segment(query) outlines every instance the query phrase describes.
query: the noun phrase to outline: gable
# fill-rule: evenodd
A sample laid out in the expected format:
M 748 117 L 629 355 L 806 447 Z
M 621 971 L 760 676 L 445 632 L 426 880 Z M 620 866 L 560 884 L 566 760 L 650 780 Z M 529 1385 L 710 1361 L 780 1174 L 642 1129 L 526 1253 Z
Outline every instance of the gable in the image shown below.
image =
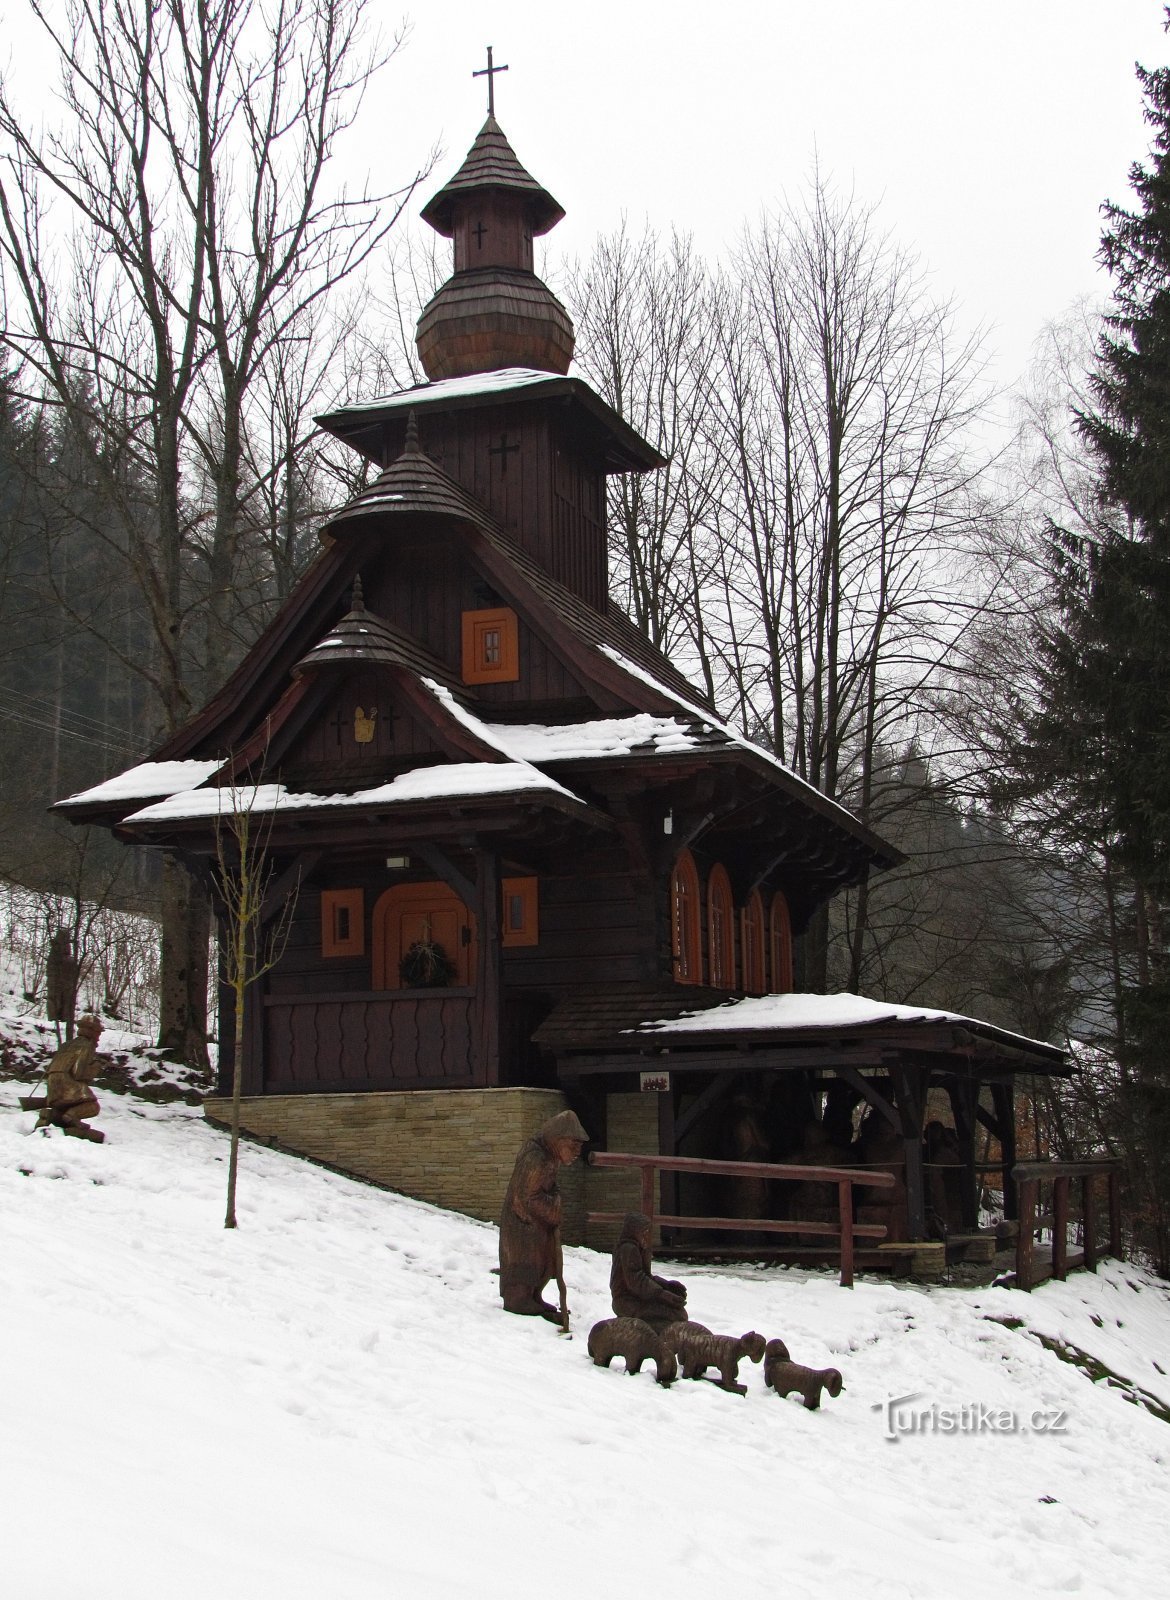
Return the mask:
M 446 750 L 393 683 L 390 673 L 372 666 L 345 676 L 321 698 L 308 719 L 276 764 L 284 779 L 296 786 L 339 788 L 359 787 L 381 777 L 449 758 Z

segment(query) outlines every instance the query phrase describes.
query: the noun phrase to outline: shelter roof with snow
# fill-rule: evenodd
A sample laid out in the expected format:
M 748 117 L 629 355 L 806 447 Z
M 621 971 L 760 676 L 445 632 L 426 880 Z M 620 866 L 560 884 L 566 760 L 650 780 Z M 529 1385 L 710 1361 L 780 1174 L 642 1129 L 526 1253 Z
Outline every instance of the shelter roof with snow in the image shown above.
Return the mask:
M 646 1066 L 688 1061 L 686 1079 L 653 1100 L 653 1141 L 674 1152 L 687 1135 L 718 1143 L 742 1073 L 802 1073 L 801 1088 L 772 1097 L 792 1149 L 826 1079 L 845 1065 L 852 1094 L 904 1128 L 893 1084 L 909 1060 L 958 1084 L 972 1138 L 979 1076 L 1059 1065 L 1045 1046 L 993 1037 L 960 1018 L 937 1018 L 918 1032 L 889 1008 L 861 1020 L 838 1009 L 817 1038 L 797 1000 L 802 930 L 831 895 L 900 859 L 881 838 L 723 720 L 707 697 L 645 638 L 609 596 L 605 487 L 610 474 L 652 472 L 663 459 L 587 382 L 568 375 L 574 336 L 569 315 L 533 271 L 532 239 L 559 221 L 562 208 L 522 166 L 491 116 L 463 164 L 422 213 L 454 246 L 454 272 L 421 314 L 417 340 L 428 383 L 330 411 L 319 424 L 374 465 L 374 477 L 323 522 L 320 552 L 265 633 L 207 705 L 143 764 L 59 803 L 64 813 L 180 856 L 215 888 L 217 831 L 233 808 L 260 814 L 277 887 L 298 886 L 291 936 L 279 964 L 249 991 L 242 1072 L 248 1124 L 263 1133 L 278 1101 L 311 1094 L 326 1127 L 330 1097 L 472 1090 L 569 1095 L 599 1140 L 612 1136 Z M 304 1113 L 299 1146 L 342 1165 L 354 1164 Z M 230 1004 L 221 1019 L 223 1085 L 233 1072 Z M 926 1079 L 900 1094 L 921 1121 Z M 720 1042 L 686 1011 L 715 1016 Z M 784 1006 L 742 998 L 783 991 Z M 923 1227 L 921 1183 L 910 1226 Z

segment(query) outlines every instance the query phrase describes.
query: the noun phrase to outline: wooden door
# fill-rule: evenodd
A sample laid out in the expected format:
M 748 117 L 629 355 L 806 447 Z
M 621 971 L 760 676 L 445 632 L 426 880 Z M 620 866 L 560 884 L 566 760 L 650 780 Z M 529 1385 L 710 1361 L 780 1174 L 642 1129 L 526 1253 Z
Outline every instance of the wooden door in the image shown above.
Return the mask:
M 388 890 L 376 901 L 373 917 L 372 988 L 386 990 L 407 987 L 400 972 L 403 959 L 415 944 L 437 945 L 455 970 L 447 987 L 471 987 L 475 984 L 475 921 L 466 905 L 447 884 L 438 882 L 402 884 Z

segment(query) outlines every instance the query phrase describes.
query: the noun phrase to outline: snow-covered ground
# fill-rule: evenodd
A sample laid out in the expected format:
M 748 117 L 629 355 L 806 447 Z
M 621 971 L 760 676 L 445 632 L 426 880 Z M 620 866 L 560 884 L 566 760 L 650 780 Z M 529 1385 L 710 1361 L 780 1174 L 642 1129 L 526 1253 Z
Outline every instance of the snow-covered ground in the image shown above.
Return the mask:
M 692 1314 L 717 1330 L 785 1337 L 796 1360 L 840 1366 L 847 1387 L 815 1414 L 764 1389 L 760 1369 L 745 1362 L 746 1400 L 703 1381 L 658 1388 L 649 1369 L 634 1378 L 591 1366 L 584 1333 L 608 1312 L 607 1259 L 581 1248 L 565 1252 L 575 1337 L 501 1313 L 496 1291 L 496 1230 L 251 1146 L 243 1150 L 238 1232 L 222 1229 L 227 1143 L 192 1107 L 104 1095 L 102 1147 L 39 1132 L 16 1105 L 20 1084 L 0 1082 L 0 1280 L 1 1306 L 0 1592 L 33 1600 L 264 1600 L 556 1596 L 884 1597 L 1147 1596 L 1165 1593 L 1168 1423 L 1061 1359 L 1027 1330 L 1067 1340 L 1170 1403 L 1170 1294 L 1138 1269 L 1114 1266 L 1036 1291 L 920 1289 L 871 1280 L 842 1291 L 831 1277 L 796 1271 L 688 1269 Z M 1064 1418 L 1064 1431 L 886 1435 L 884 1400 L 913 1393 L 908 1409 L 979 1406 Z

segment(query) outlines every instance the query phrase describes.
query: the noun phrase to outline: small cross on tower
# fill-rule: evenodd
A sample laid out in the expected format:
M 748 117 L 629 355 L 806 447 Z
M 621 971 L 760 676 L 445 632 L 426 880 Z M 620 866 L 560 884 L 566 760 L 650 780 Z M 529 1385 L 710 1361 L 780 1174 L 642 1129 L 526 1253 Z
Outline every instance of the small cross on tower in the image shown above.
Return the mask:
M 494 118 L 494 74 L 509 70 L 508 65 L 497 67 L 493 66 L 493 47 L 489 45 L 487 49 L 487 67 L 473 72 L 473 77 L 488 75 L 488 116 Z
M 512 453 L 518 453 L 521 446 L 517 443 L 508 444 L 506 432 L 502 432 L 500 436 L 500 442 L 498 446 L 490 446 L 488 452 L 490 456 L 500 456 L 501 474 L 506 475 L 508 468 L 508 455 Z

